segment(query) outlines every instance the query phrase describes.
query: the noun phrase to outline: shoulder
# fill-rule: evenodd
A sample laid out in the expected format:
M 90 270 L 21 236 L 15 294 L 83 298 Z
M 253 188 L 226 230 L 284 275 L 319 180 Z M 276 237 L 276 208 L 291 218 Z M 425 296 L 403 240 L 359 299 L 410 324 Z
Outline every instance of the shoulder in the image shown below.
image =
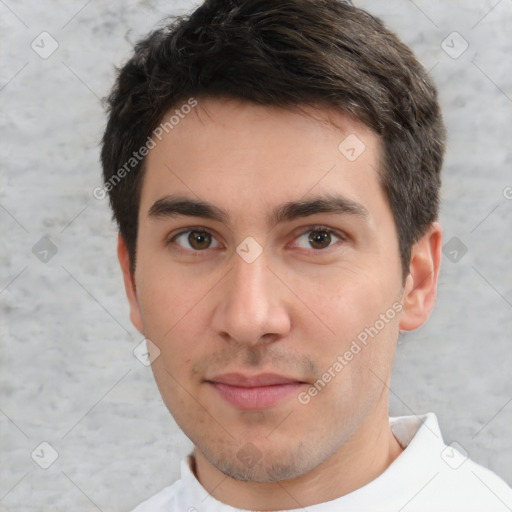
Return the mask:
M 163 489 L 145 501 L 141 503 L 134 509 L 130 512 L 167 512 L 179 510 L 181 512 L 197 512 L 197 505 L 202 503 L 208 497 L 208 493 L 200 484 L 194 476 L 194 459 L 192 453 L 182 459 L 180 467 L 180 471 L 181 477 L 176 481 Z
M 442 438 L 437 419 L 434 414 L 428 414 L 417 419 L 419 424 L 415 429 L 413 418 L 398 418 L 394 420 L 394 432 L 396 437 L 405 441 L 406 448 L 397 461 L 401 481 L 406 484 L 401 488 L 408 501 L 408 510 L 428 511 L 473 512 L 504 512 L 512 510 L 512 489 L 496 474 L 471 460 L 463 448 L 456 444 L 446 445 Z
M 511 511 L 512 507 L 512 489 L 499 477 L 491 471 L 468 459 L 464 455 L 460 454 L 455 456 L 462 464 L 458 467 L 451 467 L 447 465 L 440 465 L 436 468 L 432 468 L 432 476 L 425 487 L 422 501 L 430 510 L 472 512 L 470 511 L 501 512 Z
M 170 510 L 174 510 L 173 506 L 175 505 L 176 498 L 182 491 L 181 487 L 182 483 L 180 479 L 171 485 L 163 489 L 153 496 L 138 505 L 132 512 L 166 512 Z

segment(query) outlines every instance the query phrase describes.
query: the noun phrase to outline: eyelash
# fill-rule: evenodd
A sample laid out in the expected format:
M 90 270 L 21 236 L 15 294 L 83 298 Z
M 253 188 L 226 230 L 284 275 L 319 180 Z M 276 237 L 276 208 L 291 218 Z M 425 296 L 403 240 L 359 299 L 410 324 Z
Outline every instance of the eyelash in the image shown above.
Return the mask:
M 305 234 L 317 231 L 325 232 L 335 236 L 342 241 L 346 241 L 347 236 L 343 233 L 323 225 L 312 225 L 314 226 L 309 226 L 298 234 L 295 239 L 299 238 Z M 165 240 L 165 245 L 167 246 L 175 242 L 175 241 L 181 234 L 188 233 L 195 231 L 202 233 L 207 233 L 215 239 L 215 235 L 209 230 L 200 226 L 193 226 L 182 229 Z M 183 251 L 199 255 L 202 253 L 207 251 L 209 249 L 200 250 L 186 249 L 178 245 L 178 248 Z M 309 249 L 311 251 L 318 253 L 323 252 L 333 247 L 337 242 L 323 249 Z M 301 249 L 304 250 L 308 250 L 308 249 Z
M 343 242 L 347 238 L 345 234 L 336 230 L 323 225 L 314 225 L 308 227 L 300 232 L 295 239 L 295 240 L 304 235 L 313 232 L 325 232 L 338 238 Z M 299 248 L 303 250 L 312 251 L 316 253 L 325 252 L 335 246 L 338 242 L 334 241 L 332 244 L 323 249 L 316 249 L 312 248 L 308 249 Z

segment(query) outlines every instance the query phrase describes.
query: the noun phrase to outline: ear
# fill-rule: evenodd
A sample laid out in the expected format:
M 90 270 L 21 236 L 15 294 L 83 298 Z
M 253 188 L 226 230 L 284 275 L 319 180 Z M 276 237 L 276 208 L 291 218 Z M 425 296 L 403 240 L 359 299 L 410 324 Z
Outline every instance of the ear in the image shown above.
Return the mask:
M 143 325 L 138 302 L 134 277 L 130 267 L 130 257 L 124 239 L 120 233 L 118 235 L 118 245 L 117 250 L 119 262 L 122 270 L 126 294 L 127 296 L 130 308 L 130 319 L 133 324 L 142 335 L 143 333 Z
M 428 318 L 435 304 L 437 289 L 437 284 L 441 261 L 442 237 L 442 228 L 438 222 L 434 222 L 424 236 L 414 244 L 411 251 L 410 272 L 406 279 L 403 295 L 403 308 L 399 326 L 401 330 L 409 331 L 420 327 Z

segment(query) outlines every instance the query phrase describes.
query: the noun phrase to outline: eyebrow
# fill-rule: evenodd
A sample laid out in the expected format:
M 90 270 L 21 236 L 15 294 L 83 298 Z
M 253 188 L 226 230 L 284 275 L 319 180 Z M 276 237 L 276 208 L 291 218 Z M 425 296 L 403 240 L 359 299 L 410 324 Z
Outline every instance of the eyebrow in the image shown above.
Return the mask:
M 337 194 L 328 194 L 301 200 L 286 202 L 274 208 L 267 217 L 268 225 L 274 225 L 285 222 L 322 213 L 344 215 L 352 215 L 366 220 L 369 216 L 367 209 L 361 204 Z M 155 201 L 148 212 L 148 217 L 158 219 L 180 216 L 198 217 L 217 221 L 229 225 L 230 217 L 226 210 L 207 202 L 182 196 L 175 196 L 167 195 Z

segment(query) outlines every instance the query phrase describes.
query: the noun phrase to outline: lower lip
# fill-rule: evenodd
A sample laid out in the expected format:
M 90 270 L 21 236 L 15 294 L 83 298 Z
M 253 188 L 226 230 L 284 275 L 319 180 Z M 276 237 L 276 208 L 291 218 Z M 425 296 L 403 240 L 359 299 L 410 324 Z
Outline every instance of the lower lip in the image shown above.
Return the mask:
M 292 383 L 274 385 L 255 387 L 245 387 L 235 386 L 214 382 L 208 383 L 220 394 L 222 398 L 237 408 L 246 410 L 271 408 L 294 393 L 297 394 L 299 390 L 304 384 L 298 382 Z

